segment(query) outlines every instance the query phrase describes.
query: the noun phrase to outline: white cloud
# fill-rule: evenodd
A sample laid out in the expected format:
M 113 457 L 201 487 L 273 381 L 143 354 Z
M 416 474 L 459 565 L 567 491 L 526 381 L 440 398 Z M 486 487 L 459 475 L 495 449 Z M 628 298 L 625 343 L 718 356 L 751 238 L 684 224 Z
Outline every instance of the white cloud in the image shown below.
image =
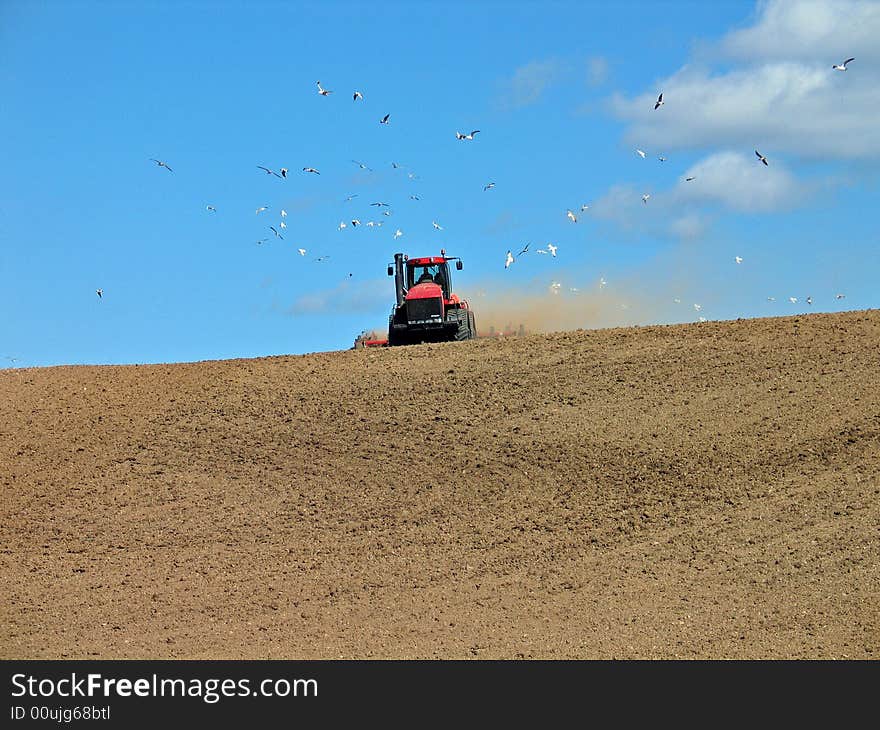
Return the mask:
M 518 68 L 514 71 L 513 77 L 503 82 L 499 103 L 503 108 L 518 108 L 530 105 L 539 101 L 545 90 L 560 78 L 564 70 L 561 62 L 554 59 L 540 61 L 533 61 Z
M 695 177 L 691 182 L 681 181 L 671 194 L 677 202 L 717 203 L 728 209 L 740 212 L 767 212 L 793 207 L 809 194 L 808 186 L 800 182 L 777 161 L 768 158 L 769 166 L 764 166 L 755 155 L 749 157 L 738 152 L 726 151 L 711 155 L 689 168 L 684 177 Z
M 631 124 L 625 136 L 629 144 L 670 149 L 749 148 L 821 160 L 880 156 L 880 68 L 867 62 L 857 68 L 855 60 L 846 73 L 832 70 L 831 66 L 850 56 L 880 57 L 880 3 L 810 1 L 762 4 L 754 26 L 731 33 L 719 43 L 718 50 L 748 63 L 716 74 L 706 67 L 686 66 L 633 99 L 617 95 L 610 100 L 612 112 Z M 663 91 L 665 104 L 656 111 L 653 107 L 656 95 Z M 827 42 L 838 47 L 816 46 Z
M 758 59 L 795 59 L 821 61 L 828 69 L 832 63 L 839 63 L 852 55 L 864 60 L 880 58 L 880 4 L 873 0 L 773 0 L 759 5 L 757 21 L 753 26 L 731 32 L 722 40 L 719 50 L 726 55 L 750 61 Z
M 587 84 L 594 87 L 603 84 L 607 78 L 609 70 L 608 60 L 603 57 L 593 57 L 587 60 Z
M 393 290 L 389 288 L 388 282 L 382 278 L 352 283 L 346 280 L 332 289 L 299 296 L 285 312 L 292 315 L 334 312 L 338 313 L 370 311 L 389 301 L 389 296 L 393 297 Z

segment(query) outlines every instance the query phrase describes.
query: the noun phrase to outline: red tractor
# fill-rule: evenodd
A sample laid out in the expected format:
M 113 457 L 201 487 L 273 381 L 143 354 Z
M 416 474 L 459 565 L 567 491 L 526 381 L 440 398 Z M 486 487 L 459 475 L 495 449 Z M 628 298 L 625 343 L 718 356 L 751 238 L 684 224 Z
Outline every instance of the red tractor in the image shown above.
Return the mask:
M 462 261 L 457 257 L 448 257 L 442 248 L 439 257 L 410 258 L 404 253 L 395 253 L 393 264 L 388 266 L 388 276 L 395 276 L 396 303 L 389 318 L 388 345 L 392 346 L 428 342 L 437 342 L 476 339 L 475 317 L 467 302 L 452 292 L 449 262 L 454 260 L 456 270 L 462 270 Z

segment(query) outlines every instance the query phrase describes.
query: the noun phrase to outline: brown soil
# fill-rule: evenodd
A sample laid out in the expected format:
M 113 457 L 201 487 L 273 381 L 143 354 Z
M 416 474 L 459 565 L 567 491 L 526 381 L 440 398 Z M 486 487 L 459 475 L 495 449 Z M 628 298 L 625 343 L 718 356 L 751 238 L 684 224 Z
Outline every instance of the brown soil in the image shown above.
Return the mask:
M 142 366 L 65 367 L 0 371 L 0 483 L 2 487 L 0 657 L 17 658 L 876 658 L 880 640 L 880 311 L 869 311 L 769 319 L 592 331 L 259 359 Z

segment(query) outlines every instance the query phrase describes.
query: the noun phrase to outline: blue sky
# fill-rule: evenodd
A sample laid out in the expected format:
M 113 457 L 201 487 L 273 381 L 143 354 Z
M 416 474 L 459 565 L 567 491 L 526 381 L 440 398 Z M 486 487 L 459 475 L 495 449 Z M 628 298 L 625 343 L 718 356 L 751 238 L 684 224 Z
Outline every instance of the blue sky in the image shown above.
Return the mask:
M 425 256 L 444 248 L 465 261 L 454 287 L 473 304 L 479 329 L 524 321 L 532 330 L 682 322 L 878 307 L 879 238 L 875 212 L 880 154 L 880 3 L 851 0 L 783 2 L 249 2 L 7 2 L 0 5 L 0 147 L 4 173 L 0 179 L 0 367 L 173 362 L 347 349 L 362 328 L 384 328 L 394 295 L 384 270 L 396 251 Z M 257 166 L 289 169 L 287 180 L 263 173 Z M 530 248 L 505 270 L 505 253 Z M 455 132 L 476 130 L 474 140 L 457 141 Z M 846 73 L 830 68 L 853 55 Z M 557 257 L 536 252 L 553 242 Z M 333 93 L 317 94 L 316 80 Z M 652 109 L 661 90 L 666 104 Z M 166 160 L 173 173 L 149 160 Z

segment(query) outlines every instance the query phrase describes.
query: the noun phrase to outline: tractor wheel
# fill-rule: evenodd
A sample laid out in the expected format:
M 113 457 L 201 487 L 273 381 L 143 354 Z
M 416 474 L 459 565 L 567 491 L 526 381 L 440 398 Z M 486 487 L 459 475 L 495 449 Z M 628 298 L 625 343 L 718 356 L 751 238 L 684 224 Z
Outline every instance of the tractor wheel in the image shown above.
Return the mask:
M 470 334 L 469 339 L 477 339 L 477 332 L 475 324 L 475 316 L 472 310 L 468 309 L 468 318 L 469 328 Z
M 471 319 L 469 310 L 463 309 L 454 309 L 449 313 L 448 318 L 450 321 L 454 319 L 458 322 L 458 327 L 454 334 L 455 341 L 462 341 L 474 338 L 474 331 L 471 326 Z

